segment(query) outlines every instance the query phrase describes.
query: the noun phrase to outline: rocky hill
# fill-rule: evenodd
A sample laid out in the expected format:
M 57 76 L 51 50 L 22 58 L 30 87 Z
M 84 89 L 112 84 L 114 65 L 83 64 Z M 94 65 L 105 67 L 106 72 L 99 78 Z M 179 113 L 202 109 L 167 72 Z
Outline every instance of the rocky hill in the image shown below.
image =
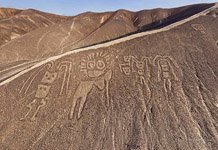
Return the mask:
M 74 49 L 108 41 L 139 32 L 150 30 L 157 28 L 159 28 L 188 17 L 211 6 L 210 4 L 206 5 L 199 4 L 172 9 L 164 9 L 144 10 L 137 12 L 132 12 L 125 10 L 119 10 L 115 12 L 97 13 L 88 12 L 77 16 L 67 18 L 67 21 L 60 22 L 60 16 L 55 16 L 33 10 L 25 10 L 18 15 L 19 20 L 15 17 L 8 20 L 8 24 L 0 23 L 0 27 L 11 27 L 6 31 L 0 30 L 2 38 L 8 40 L 11 42 L 1 45 L 0 48 L 0 64 L 23 60 L 37 60 L 41 58 L 45 58 L 63 53 Z M 22 37 L 17 38 L 18 36 L 22 35 L 23 29 L 27 29 Z M 33 16 L 33 19 L 26 18 L 22 15 Z M 32 19 L 36 20 L 33 26 L 31 22 Z M 17 39 L 10 41 L 13 37 Z M 10 32 L 15 30 L 19 32 Z M 50 21 L 45 19 L 50 18 Z M 39 29 L 35 30 L 38 26 Z M 14 24 L 10 22 L 16 22 Z M 31 28 L 31 32 L 29 32 Z
M 25 10 L 18 10 L 14 9 L 0 8 L 0 45 L 2 45 L 8 42 L 25 34 L 34 30 L 41 28 L 50 26 L 61 22 L 65 20 L 67 20 L 68 17 L 60 16 L 46 13 L 31 9 Z
M 121 10 L 115 12 L 97 13 L 88 12 L 74 17 L 69 17 L 65 20 L 47 27 L 36 29 L 8 42 L 0 47 L 0 60 L 1 64 L 0 69 L 0 149 L 7 150 L 24 150 L 28 149 L 35 150 L 63 150 L 178 150 L 218 150 L 218 21 L 217 16 L 218 4 L 201 4 L 172 9 L 159 9 L 136 12 Z

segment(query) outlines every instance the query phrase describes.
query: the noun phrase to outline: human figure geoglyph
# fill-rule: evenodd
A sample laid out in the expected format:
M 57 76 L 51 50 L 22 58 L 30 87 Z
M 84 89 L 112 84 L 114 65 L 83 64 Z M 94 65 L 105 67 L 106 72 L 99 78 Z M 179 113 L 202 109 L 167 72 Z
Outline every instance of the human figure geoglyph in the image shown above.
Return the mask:
M 32 110 L 33 112 L 34 111 L 33 115 L 31 118 L 31 121 L 35 121 L 37 113 L 38 113 L 40 109 L 44 107 L 46 105 L 46 101 L 44 100 L 46 100 L 51 88 L 53 82 L 56 80 L 57 76 L 57 72 L 52 72 L 46 71 L 46 72 L 43 77 L 40 83 L 41 84 L 38 84 L 36 92 L 34 98 L 34 100 L 27 105 L 28 111 L 22 119 L 21 117 L 21 120 L 25 120 L 30 114 Z M 36 110 L 35 111 L 33 109 L 34 106 L 32 105 L 36 104 L 36 106 L 38 101 L 40 101 L 40 104 L 38 105 Z
M 80 119 L 82 114 L 83 109 L 88 95 L 91 91 L 94 86 L 95 86 L 100 90 L 104 90 L 105 88 L 106 94 L 106 103 L 108 106 L 109 102 L 109 83 L 111 79 L 112 75 L 112 71 L 110 68 L 111 60 L 111 56 L 106 53 L 99 52 L 95 53 L 92 53 L 82 58 L 79 68 L 81 75 L 85 78 L 81 80 L 74 94 L 72 99 L 72 103 L 69 115 L 69 119 L 73 119 L 75 112 L 75 108 L 77 103 L 79 103 L 79 107 L 77 115 L 77 119 Z
M 157 66 L 158 71 L 157 74 L 157 81 L 159 82 L 163 81 L 164 83 L 163 82 L 164 87 L 164 91 L 167 92 L 172 90 L 172 82 L 170 81 L 174 80 L 175 81 L 179 81 L 179 79 L 176 74 L 175 71 L 174 67 L 178 69 L 179 69 L 179 67 L 177 63 L 169 56 L 162 56 L 158 55 L 154 58 L 153 63 L 156 67 Z
M 60 62 L 56 69 L 53 62 L 51 62 L 47 64 L 32 74 L 32 76 L 30 76 L 24 84 L 19 93 L 22 97 L 23 94 L 27 94 L 29 89 L 32 85 L 34 81 L 38 74 L 46 68 L 46 70 L 41 80 L 38 84 L 34 95 L 34 99 L 28 104 L 25 106 L 29 109 L 28 110 L 24 117 L 19 120 L 26 120 L 29 115 L 30 117 L 31 113 L 33 113 L 32 117 L 30 119 L 31 121 L 35 121 L 38 113 L 43 107 L 45 107 L 47 102 L 46 101 L 48 98 L 48 94 L 49 94 L 54 83 L 57 79 L 60 72 L 61 71 L 62 71 L 64 67 L 64 75 L 59 95 L 62 95 L 65 88 L 66 90 L 66 95 L 68 92 L 68 84 L 70 77 L 70 73 L 72 65 L 72 63 L 68 61 Z M 34 105 L 37 105 L 36 110 L 34 110 Z
M 150 58 L 148 57 L 143 57 L 140 59 L 135 58 L 137 57 L 131 56 L 124 56 L 124 63 L 120 64 L 120 68 L 121 72 L 128 76 L 134 76 L 134 78 L 133 80 L 135 85 L 139 91 L 139 98 L 142 103 L 143 109 L 145 113 L 146 111 L 146 102 L 144 101 L 150 101 L 151 97 L 151 91 L 149 86 L 150 76 L 150 67 L 149 69 Z M 144 89 L 146 90 L 143 90 Z

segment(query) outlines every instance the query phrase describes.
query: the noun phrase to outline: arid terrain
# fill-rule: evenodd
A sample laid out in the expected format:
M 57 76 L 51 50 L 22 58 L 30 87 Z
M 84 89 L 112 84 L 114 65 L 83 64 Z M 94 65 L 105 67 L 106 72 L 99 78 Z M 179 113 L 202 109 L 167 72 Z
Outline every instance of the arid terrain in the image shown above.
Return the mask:
M 31 9 L 25 10 L 19 10 L 10 8 L 0 8 L 0 150 L 218 150 L 218 144 L 218 3 L 193 5 L 170 9 L 157 9 L 134 12 L 124 10 L 100 13 L 88 12 L 75 16 L 60 16 Z

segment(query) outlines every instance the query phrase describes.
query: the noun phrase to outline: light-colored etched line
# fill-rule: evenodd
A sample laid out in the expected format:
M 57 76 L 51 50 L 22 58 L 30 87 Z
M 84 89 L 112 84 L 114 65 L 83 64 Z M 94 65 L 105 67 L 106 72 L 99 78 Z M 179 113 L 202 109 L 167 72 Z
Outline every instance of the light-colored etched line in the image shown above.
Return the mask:
M 37 63 L 35 62 L 30 62 L 32 63 L 28 63 L 24 64 L 9 68 L 9 69 L 4 70 L 0 72 L 0 81 L 2 81 L 20 72 L 24 70 L 33 66 L 35 66 L 33 65 Z
M 37 49 L 39 52 L 39 47 L 41 42 L 45 37 L 46 36 L 51 32 L 53 31 L 49 31 L 45 33 L 41 36 L 41 37 L 37 43 Z
M 75 22 L 74 19 L 71 25 L 70 30 L 71 32 L 75 27 Z
M 51 128 L 49 128 L 40 134 L 36 140 L 37 141 L 34 141 L 32 145 L 28 148 L 28 150 L 32 149 L 42 138 L 46 136 L 49 131 L 54 127 L 59 120 L 55 121 L 50 127 Z
M 143 32 L 132 35 L 122 38 L 105 43 L 92 46 L 84 48 L 75 49 L 71 51 L 66 52 L 66 53 L 51 57 L 37 64 L 30 68 L 23 71 L 8 79 L 0 83 L 0 87 L 1 86 L 12 81 L 22 75 L 35 68 L 39 67 L 44 64 L 51 61 L 56 60 L 65 56 L 69 56 L 68 55 L 77 53 L 94 49 L 103 48 L 111 46 L 117 44 L 131 40 L 141 37 L 158 33 L 168 31 L 176 27 L 186 23 L 199 17 L 205 15 L 212 10 L 218 7 L 218 3 L 216 3 L 216 5 L 205 10 L 190 17 L 172 24 L 162 28 L 150 31 Z
M 113 130 L 112 136 L 112 140 L 113 150 L 116 150 L 115 145 L 115 134 Z
M 52 63 L 47 65 L 46 65 L 38 70 L 34 71 L 33 74 L 30 75 L 28 79 L 27 79 L 23 85 L 23 86 L 20 91 L 19 94 L 19 95 L 22 94 L 23 90 L 25 90 L 24 93 L 25 94 L 28 92 L 29 88 L 34 80 L 37 76 L 44 68 L 48 66 L 50 68 L 51 68 L 53 64 Z
M 40 60 L 26 61 L 22 63 L 15 65 L 12 66 L 12 64 L 10 68 L 9 66 L 9 68 L 0 70 L 0 74 L 1 74 L 7 71 L 17 68 L 21 67 L 26 65 L 26 66 L 31 64 L 35 64 L 41 61 L 45 60 L 46 59 L 42 59 Z M 11 62 L 14 63 L 16 62 Z M 4 68 L 6 68 L 5 66 Z
M 66 62 L 63 62 L 59 65 L 58 70 L 60 71 L 63 66 L 65 68 L 64 73 L 64 77 L 62 83 L 60 94 L 61 95 L 62 95 L 64 90 L 65 85 L 66 83 L 66 95 L 68 92 L 69 87 L 70 75 L 72 67 L 72 63 L 68 61 L 64 61 Z
M 65 31 L 67 35 L 64 37 L 63 38 L 60 43 L 59 48 L 61 48 L 61 53 L 63 53 L 63 50 L 65 42 L 66 42 L 71 35 L 71 32 L 74 27 L 74 20 L 70 28 L 70 31 L 68 32 Z M 64 32 L 63 27 L 61 27 L 61 28 Z
M 1 74 L 5 72 L 13 69 L 18 68 L 22 66 L 27 65 L 32 63 L 36 63 L 40 61 L 34 61 L 28 62 L 30 61 L 23 63 L 22 63 L 8 68 L 0 71 L 0 75 Z
M 30 16 L 26 15 L 20 15 L 20 17 L 22 17 L 28 20 L 34 24 L 38 27 L 36 23 Z
M 42 18 L 46 20 L 52 24 L 56 24 L 55 23 L 46 17 L 40 14 L 38 14 L 34 15 Z

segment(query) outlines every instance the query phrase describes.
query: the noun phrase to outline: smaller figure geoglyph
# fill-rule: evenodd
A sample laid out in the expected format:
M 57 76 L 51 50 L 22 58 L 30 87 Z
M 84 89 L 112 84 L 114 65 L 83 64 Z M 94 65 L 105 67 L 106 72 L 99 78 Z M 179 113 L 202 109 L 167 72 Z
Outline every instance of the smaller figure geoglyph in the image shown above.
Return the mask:
M 127 76 L 133 76 L 134 86 L 138 88 L 139 94 L 139 98 L 141 101 L 144 112 L 146 112 L 146 102 L 144 101 L 150 101 L 151 97 L 151 91 L 149 86 L 150 76 L 150 70 L 149 66 L 150 62 L 150 58 L 148 57 L 143 57 L 140 59 L 139 59 L 134 56 L 124 56 L 124 60 L 123 58 L 124 63 L 120 64 L 120 68 L 121 72 L 125 74 Z
M 164 87 L 164 91 L 167 92 L 172 90 L 172 84 L 171 82 L 172 80 L 179 81 L 178 77 L 177 77 L 175 72 L 174 67 L 179 68 L 178 64 L 170 57 L 168 56 L 162 56 L 158 55 L 154 58 L 153 63 L 154 65 L 158 67 L 158 72 L 157 76 L 158 74 L 157 81 L 159 82 L 163 81 Z
M 27 105 L 28 111 L 22 119 L 21 117 L 21 120 L 25 120 L 30 114 L 33 110 L 34 112 L 32 116 L 31 119 L 31 121 L 35 121 L 37 113 L 39 112 L 41 108 L 42 108 L 46 105 L 46 101 L 45 101 L 49 93 L 51 88 L 51 84 L 55 81 L 57 77 L 57 73 L 55 72 L 51 73 L 53 72 L 46 71 L 46 72 L 43 77 L 40 83 L 37 88 L 34 98 L 34 100 Z M 32 109 L 35 107 L 33 106 L 38 104 L 39 101 L 39 104 L 36 109 L 35 111 Z
M 206 34 L 206 29 L 203 25 L 199 24 L 194 24 L 190 25 L 193 26 L 191 27 L 197 31 L 199 31 L 203 34 Z
M 57 79 L 60 72 L 63 72 L 63 80 L 60 88 L 60 92 L 59 95 L 68 94 L 68 86 L 70 78 L 70 74 L 72 66 L 72 63 L 68 61 L 60 62 L 56 69 L 53 62 L 51 62 L 47 64 L 43 67 L 34 72 L 26 81 L 21 89 L 19 93 L 20 96 L 26 95 L 29 91 L 30 88 L 35 81 L 36 78 L 39 73 L 43 71 L 47 66 L 47 68 L 41 80 L 38 84 L 34 95 L 34 99 L 28 104 L 25 106 L 29 109 L 28 110 L 24 117 L 19 120 L 26 120 L 29 116 L 31 121 L 35 121 L 38 113 L 42 108 L 46 106 L 47 102 L 46 101 L 48 98 L 48 96 L 51 91 L 51 87 L 54 86 L 54 83 Z M 64 92 L 65 90 L 66 92 L 66 93 Z

